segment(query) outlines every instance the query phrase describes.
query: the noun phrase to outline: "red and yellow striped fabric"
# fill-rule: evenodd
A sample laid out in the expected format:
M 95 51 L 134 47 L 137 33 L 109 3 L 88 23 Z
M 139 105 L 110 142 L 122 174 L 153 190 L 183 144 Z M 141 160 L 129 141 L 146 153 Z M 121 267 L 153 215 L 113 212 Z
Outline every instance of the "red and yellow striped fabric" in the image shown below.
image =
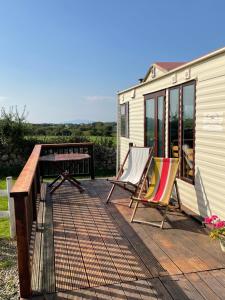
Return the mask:
M 165 205 L 169 203 L 170 198 L 172 191 L 172 190 L 179 164 L 179 159 L 177 158 L 164 158 L 154 157 L 153 160 L 153 164 L 151 182 L 147 192 L 145 196 L 144 196 L 142 200 L 144 201 L 158 203 L 163 204 Z

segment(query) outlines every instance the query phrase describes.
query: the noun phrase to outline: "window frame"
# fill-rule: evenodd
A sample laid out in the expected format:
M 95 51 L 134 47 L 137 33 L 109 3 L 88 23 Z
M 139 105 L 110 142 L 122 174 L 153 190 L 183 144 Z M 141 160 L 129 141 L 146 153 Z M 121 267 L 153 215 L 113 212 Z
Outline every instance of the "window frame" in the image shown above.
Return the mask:
M 186 182 L 194 185 L 195 183 L 195 148 L 196 126 L 196 83 L 195 79 L 190 81 L 186 82 L 172 87 L 168 89 L 168 154 L 170 157 L 170 103 L 170 91 L 174 89 L 179 89 L 178 112 L 178 151 L 180 159 L 181 159 L 179 168 L 178 173 L 178 178 Z M 188 177 L 183 176 L 183 155 L 182 151 L 183 129 L 183 91 L 185 86 L 191 86 L 189 85 L 193 85 L 194 89 L 194 97 L 193 118 L 193 169 L 193 177 L 192 179 L 186 178 Z
M 129 102 L 125 102 L 125 103 L 120 104 L 120 136 L 125 138 L 129 138 Z M 122 125 L 121 127 L 122 121 L 122 116 L 124 116 L 125 120 L 125 127 L 124 131 L 126 132 L 122 133 Z M 123 115 L 121 114 L 121 110 L 124 105 L 125 109 L 125 114 Z

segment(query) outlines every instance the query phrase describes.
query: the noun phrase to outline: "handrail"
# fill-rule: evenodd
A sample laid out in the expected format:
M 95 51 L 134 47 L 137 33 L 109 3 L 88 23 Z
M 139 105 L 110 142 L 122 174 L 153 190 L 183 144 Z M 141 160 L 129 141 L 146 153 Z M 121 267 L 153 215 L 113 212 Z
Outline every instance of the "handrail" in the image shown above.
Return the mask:
M 15 197 L 19 194 L 23 196 L 27 196 L 30 192 L 32 185 L 34 177 L 41 151 L 42 145 L 35 145 L 35 146 L 31 154 L 24 167 L 16 181 L 10 193 L 11 197 Z
M 29 298 L 31 295 L 31 273 L 32 273 L 30 261 L 30 242 L 33 226 L 37 220 L 37 200 L 40 199 L 40 190 L 41 178 L 39 160 L 43 150 L 50 151 L 52 148 L 54 152 L 61 148 L 67 152 L 69 147 L 74 151 L 77 147 L 79 152 L 83 148 L 87 148 L 90 155 L 90 169 L 88 174 L 93 180 L 94 178 L 93 149 L 93 143 L 65 143 L 61 144 L 40 144 L 35 146 L 31 154 L 12 189 L 9 195 L 14 198 L 15 211 L 17 244 L 18 264 L 18 268 L 20 288 L 20 294 L 21 298 Z
M 83 142 L 81 143 L 65 143 L 49 144 L 42 144 L 40 145 L 44 148 L 54 148 L 63 147 L 61 146 L 66 147 L 71 147 L 82 146 L 80 147 L 85 146 L 91 146 L 95 144 L 91 142 Z

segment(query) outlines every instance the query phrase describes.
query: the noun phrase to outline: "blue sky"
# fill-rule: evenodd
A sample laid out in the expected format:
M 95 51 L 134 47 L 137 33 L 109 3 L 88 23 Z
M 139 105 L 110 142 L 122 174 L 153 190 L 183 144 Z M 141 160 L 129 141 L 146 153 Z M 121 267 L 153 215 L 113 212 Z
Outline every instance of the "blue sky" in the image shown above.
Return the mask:
M 191 0 L 187 1 L 179 0 L 110 0 L 35 0 L 0 1 L 0 105 L 5 107 L 16 105 L 21 111 L 25 104 L 29 113 L 28 120 L 32 122 L 64 122 L 77 119 L 88 120 L 113 121 L 116 117 L 116 92 L 137 83 L 139 78 L 144 76 L 149 66 L 155 61 L 184 61 L 193 59 L 221 47 L 225 47 L 225 0 Z

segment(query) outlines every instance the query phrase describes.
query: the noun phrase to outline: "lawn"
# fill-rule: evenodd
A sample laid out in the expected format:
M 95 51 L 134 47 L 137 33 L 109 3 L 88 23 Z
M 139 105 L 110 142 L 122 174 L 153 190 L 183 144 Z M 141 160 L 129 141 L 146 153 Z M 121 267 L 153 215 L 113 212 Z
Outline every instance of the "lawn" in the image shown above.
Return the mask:
M 6 188 L 6 179 L 4 178 L 5 179 L 0 179 L 0 188 L 1 190 L 5 190 Z
M 8 209 L 8 197 L 7 196 L 3 196 L 1 197 L 0 195 L 0 211 L 7 211 Z
M 10 236 L 9 220 L 8 218 L 0 218 L 0 238 L 9 238 Z
M 6 178 L 1 178 L 0 181 L 0 190 L 6 190 L 7 189 L 6 182 Z M 13 185 L 14 184 L 16 180 L 14 177 L 12 181 L 13 181 Z

